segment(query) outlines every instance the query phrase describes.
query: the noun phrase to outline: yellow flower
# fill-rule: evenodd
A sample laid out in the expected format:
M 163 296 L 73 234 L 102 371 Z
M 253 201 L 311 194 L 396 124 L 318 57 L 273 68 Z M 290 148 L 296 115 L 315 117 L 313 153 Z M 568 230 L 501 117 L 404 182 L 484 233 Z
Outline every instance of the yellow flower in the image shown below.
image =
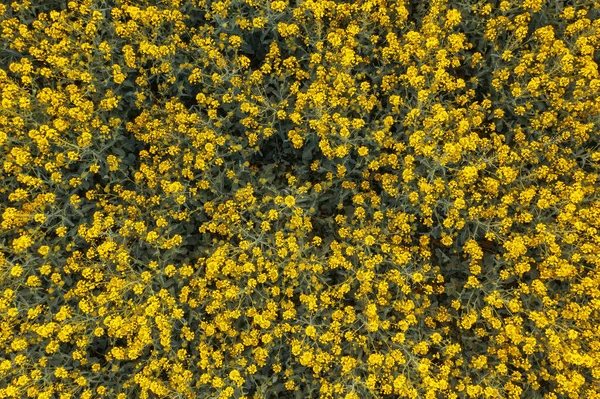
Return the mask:
M 229 43 L 232 47 L 237 49 L 238 48 L 240 47 L 243 41 L 241 37 L 236 35 L 233 35 L 229 37 Z
M 449 235 L 444 235 L 441 240 L 441 243 L 446 246 L 451 246 L 453 242 L 452 237 L 448 236 Z
M 383 365 L 385 358 L 382 354 L 378 353 L 374 353 L 368 356 L 367 363 L 370 365 L 375 366 L 379 366 Z
M 570 201 L 575 204 L 579 203 L 583 200 L 585 195 L 583 191 L 579 188 L 580 189 L 575 189 L 570 195 Z
M 109 170 L 111 171 L 115 171 L 118 170 L 119 166 L 119 159 L 115 156 L 111 154 L 107 158 L 107 162 L 109 166 Z
M 339 158 L 341 158 L 345 157 L 348 153 L 348 147 L 345 145 L 339 145 L 341 146 L 337 146 L 334 151 L 336 156 Z
M 43 256 L 47 255 L 49 253 L 50 249 L 50 247 L 46 245 L 42 245 L 38 250 L 38 253 Z
M 501 179 L 501 181 L 505 184 L 509 184 L 513 182 L 517 177 L 518 175 L 518 171 L 510 167 L 502 167 L 498 169 L 498 175 Z
M 275 1 L 271 2 L 271 9 L 277 12 L 282 12 L 284 11 L 286 7 L 286 3 L 283 1 L 277 0 L 279 1 Z
M 29 276 L 26 283 L 28 287 L 37 287 L 41 286 L 41 282 L 38 276 Z
M 33 245 L 33 241 L 30 235 L 26 234 L 22 234 L 19 238 L 13 240 L 12 245 L 15 252 L 19 253 L 24 251 L 28 248 Z
M 118 84 L 119 84 L 123 83 L 126 78 L 126 74 L 122 73 L 121 68 L 118 64 L 114 64 L 112 67 L 113 77 L 114 82 Z
M 523 255 L 527 254 L 527 247 L 524 240 L 522 236 L 517 236 L 513 240 L 505 242 L 503 246 L 508 252 L 505 252 L 504 257 L 507 259 L 516 259 Z
M 313 356 L 312 352 L 308 351 L 305 351 L 300 357 L 300 362 L 303 366 L 308 367 L 310 367 L 313 363 Z
M 424 280 L 424 276 L 421 273 L 417 272 L 412 275 L 413 281 L 415 281 L 417 283 L 422 282 Z
M 11 276 L 16 277 L 17 277 L 21 276 L 23 272 L 23 268 L 21 266 L 17 265 L 16 265 L 12 267 L 10 271 Z
M 165 275 L 168 277 L 172 277 L 175 275 L 177 268 L 172 264 L 165 266 Z
M 474 166 L 468 166 L 464 168 L 463 168 L 461 172 L 461 177 L 464 183 L 466 184 L 470 184 L 474 182 L 477 178 L 478 174 L 478 169 Z
M 159 238 L 159 234 L 155 231 L 149 231 L 146 237 L 146 241 L 150 243 L 154 243 Z
M 285 205 L 290 208 L 294 206 L 296 202 L 295 198 L 292 196 L 290 195 L 285 197 Z

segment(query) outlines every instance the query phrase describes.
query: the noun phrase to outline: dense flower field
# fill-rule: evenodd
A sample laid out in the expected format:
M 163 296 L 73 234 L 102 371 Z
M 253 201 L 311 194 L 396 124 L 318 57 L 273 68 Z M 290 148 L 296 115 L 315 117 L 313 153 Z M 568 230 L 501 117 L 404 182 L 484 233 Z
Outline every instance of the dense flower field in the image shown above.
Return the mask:
M 17 0 L 0 4 L 0 398 L 74 399 L 107 398 L 413 398 L 600 398 L 600 2 L 584 0 L 219 0 Z

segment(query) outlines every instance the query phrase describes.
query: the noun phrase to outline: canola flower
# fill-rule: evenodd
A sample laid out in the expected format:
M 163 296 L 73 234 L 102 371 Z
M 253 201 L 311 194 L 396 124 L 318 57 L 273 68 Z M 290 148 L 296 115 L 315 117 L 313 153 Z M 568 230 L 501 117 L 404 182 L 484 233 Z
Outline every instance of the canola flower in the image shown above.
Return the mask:
M 347 398 L 593 398 L 600 394 L 599 268 L 600 70 L 600 3 L 592 1 L 389 1 L 284 0 L 46 1 L 22 0 L 0 5 L 0 398 Z

